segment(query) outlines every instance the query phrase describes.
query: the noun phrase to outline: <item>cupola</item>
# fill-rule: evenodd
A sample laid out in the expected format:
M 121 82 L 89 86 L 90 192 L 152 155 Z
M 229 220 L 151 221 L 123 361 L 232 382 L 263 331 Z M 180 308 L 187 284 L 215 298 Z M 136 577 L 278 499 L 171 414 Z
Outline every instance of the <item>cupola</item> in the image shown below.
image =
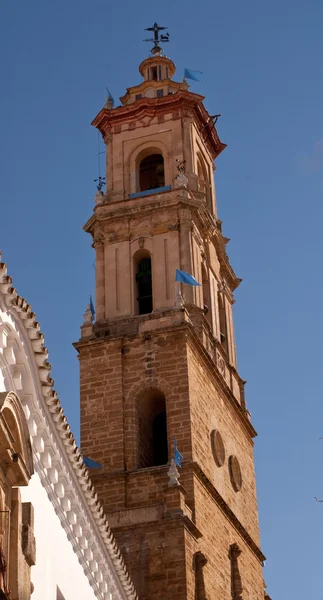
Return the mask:
M 141 63 L 139 67 L 139 71 L 145 81 L 159 81 L 171 79 L 175 73 L 176 69 L 175 65 L 170 59 L 165 56 L 159 55 L 155 55 L 146 59 Z

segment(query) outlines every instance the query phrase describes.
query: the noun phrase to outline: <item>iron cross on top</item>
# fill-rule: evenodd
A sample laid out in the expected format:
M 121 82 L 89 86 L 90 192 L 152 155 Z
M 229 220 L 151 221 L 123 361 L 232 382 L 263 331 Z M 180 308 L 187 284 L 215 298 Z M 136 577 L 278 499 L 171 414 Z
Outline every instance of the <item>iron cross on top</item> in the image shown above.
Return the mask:
M 159 47 L 159 43 L 169 42 L 169 33 L 159 35 L 159 32 L 167 29 L 167 27 L 164 27 L 160 26 L 156 23 L 154 23 L 153 27 L 147 28 L 144 30 L 154 32 L 154 38 L 152 38 L 144 40 L 144 41 L 149 42 L 154 42 L 154 48 L 152 49 L 152 53 L 155 53 L 161 51 L 161 48 Z

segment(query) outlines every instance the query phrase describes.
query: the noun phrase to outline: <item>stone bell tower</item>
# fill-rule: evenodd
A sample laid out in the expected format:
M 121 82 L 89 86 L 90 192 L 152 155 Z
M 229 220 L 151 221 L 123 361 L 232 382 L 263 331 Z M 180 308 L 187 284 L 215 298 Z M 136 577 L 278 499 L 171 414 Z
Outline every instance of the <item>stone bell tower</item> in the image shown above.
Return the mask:
M 203 106 L 203 96 L 190 92 L 186 81 L 174 82 L 175 64 L 164 56 L 159 45 L 159 28 L 154 24 L 155 44 L 151 56 L 139 65 L 142 83 L 128 89 L 115 109 L 109 99 L 92 123 L 102 135 L 106 145 L 106 192 L 97 191 L 93 214 L 84 229 L 92 235 L 96 256 L 96 322 L 86 313 L 80 341 L 75 344 L 79 353 L 81 386 L 81 444 L 83 453 L 104 466 L 91 472 L 92 477 L 141 600 L 261 600 L 265 597 L 259 534 L 253 451 L 254 429 L 245 403 L 244 384 L 237 371 L 232 313 L 233 293 L 240 282 L 230 265 L 217 213 L 213 173 L 215 159 L 225 147 L 218 137 L 214 120 Z M 202 286 L 195 288 L 185 285 L 176 293 L 175 280 L 176 268 L 193 275 Z M 175 438 L 183 457 L 182 468 L 170 467 Z

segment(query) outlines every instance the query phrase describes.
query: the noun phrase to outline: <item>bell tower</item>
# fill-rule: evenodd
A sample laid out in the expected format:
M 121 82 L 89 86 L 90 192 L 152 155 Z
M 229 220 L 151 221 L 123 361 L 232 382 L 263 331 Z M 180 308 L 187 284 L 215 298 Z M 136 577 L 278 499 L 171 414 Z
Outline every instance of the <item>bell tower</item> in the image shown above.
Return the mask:
M 81 394 L 81 445 L 83 454 L 97 461 L 103 468 L 93 469 L 91 475 L 141 600 L 262 600 L 266 597 L 262 572 L 263 555 L 260 546 L 253 452 L 254 429 L 245 403 L 244 383 L 237 371 L 232 313 L 233 293 L 240 282 L 230 265 L 217 213 L 213 173 L 215 160 L 225 147 L 218 137 L 215 122 L 203 105 L 203 96 L 190 92 L 186 80 L 175 82 L 175 64 L 162 53 L 159 43 L 168 40 L 167 34 L 159 37 L 160 28 L 155 23 L 152 54 L 138 66 L 143 82 L 128 89 L 115 109 L 109 98 L 93 122 L 106 143 L 106 191 L 97 190 L 93 214 L 84 227 L 91 234 L 96 255 L 96 321 L 86 312 L 80 340 L 75 345 L 79 353 Z M 175 283 L 176 268 L 188 272 L 201 284 L 198 288 Z M 173 461 L 175 437 L 183 459 L 181 469 Z

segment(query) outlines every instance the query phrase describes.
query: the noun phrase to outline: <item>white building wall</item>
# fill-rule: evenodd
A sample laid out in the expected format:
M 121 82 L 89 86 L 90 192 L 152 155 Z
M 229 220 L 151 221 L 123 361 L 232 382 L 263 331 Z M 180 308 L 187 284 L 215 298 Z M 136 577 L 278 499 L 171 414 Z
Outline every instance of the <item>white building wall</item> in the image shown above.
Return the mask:
M 80 600 L 84 599 L 113 600 L 138 600 L 138 596 L 130 579 L 88 473 L 65 417 L 50 376 L 51 365 L 48 361 L 48 354 L 40 328 L 35 316 L 27 302 L 16 293 L 0 254 L 0 392 L 14 392 L 20 399 L 27 419 L 35 464 L 35 474 L 27 487 L 21 490 L 23 500 L 32 502 L 34 509 L 36 548 L 36 565 L 32 567 L 31 576 L 35 589 L 31 600 Z
M 94 600 L 95 595 L 72 547 L 42 484 L 36 472 L 32 477 L 28 487 L 20 487 L 23 502 L 32 502 L 34 509 L 34 530 L 36 541 L 36 565 L 31 568 L 31 579 L 34 586 L 34 591 L 32 595 L 32 600 L 58 600 L 57 586 L 65 600 Z

